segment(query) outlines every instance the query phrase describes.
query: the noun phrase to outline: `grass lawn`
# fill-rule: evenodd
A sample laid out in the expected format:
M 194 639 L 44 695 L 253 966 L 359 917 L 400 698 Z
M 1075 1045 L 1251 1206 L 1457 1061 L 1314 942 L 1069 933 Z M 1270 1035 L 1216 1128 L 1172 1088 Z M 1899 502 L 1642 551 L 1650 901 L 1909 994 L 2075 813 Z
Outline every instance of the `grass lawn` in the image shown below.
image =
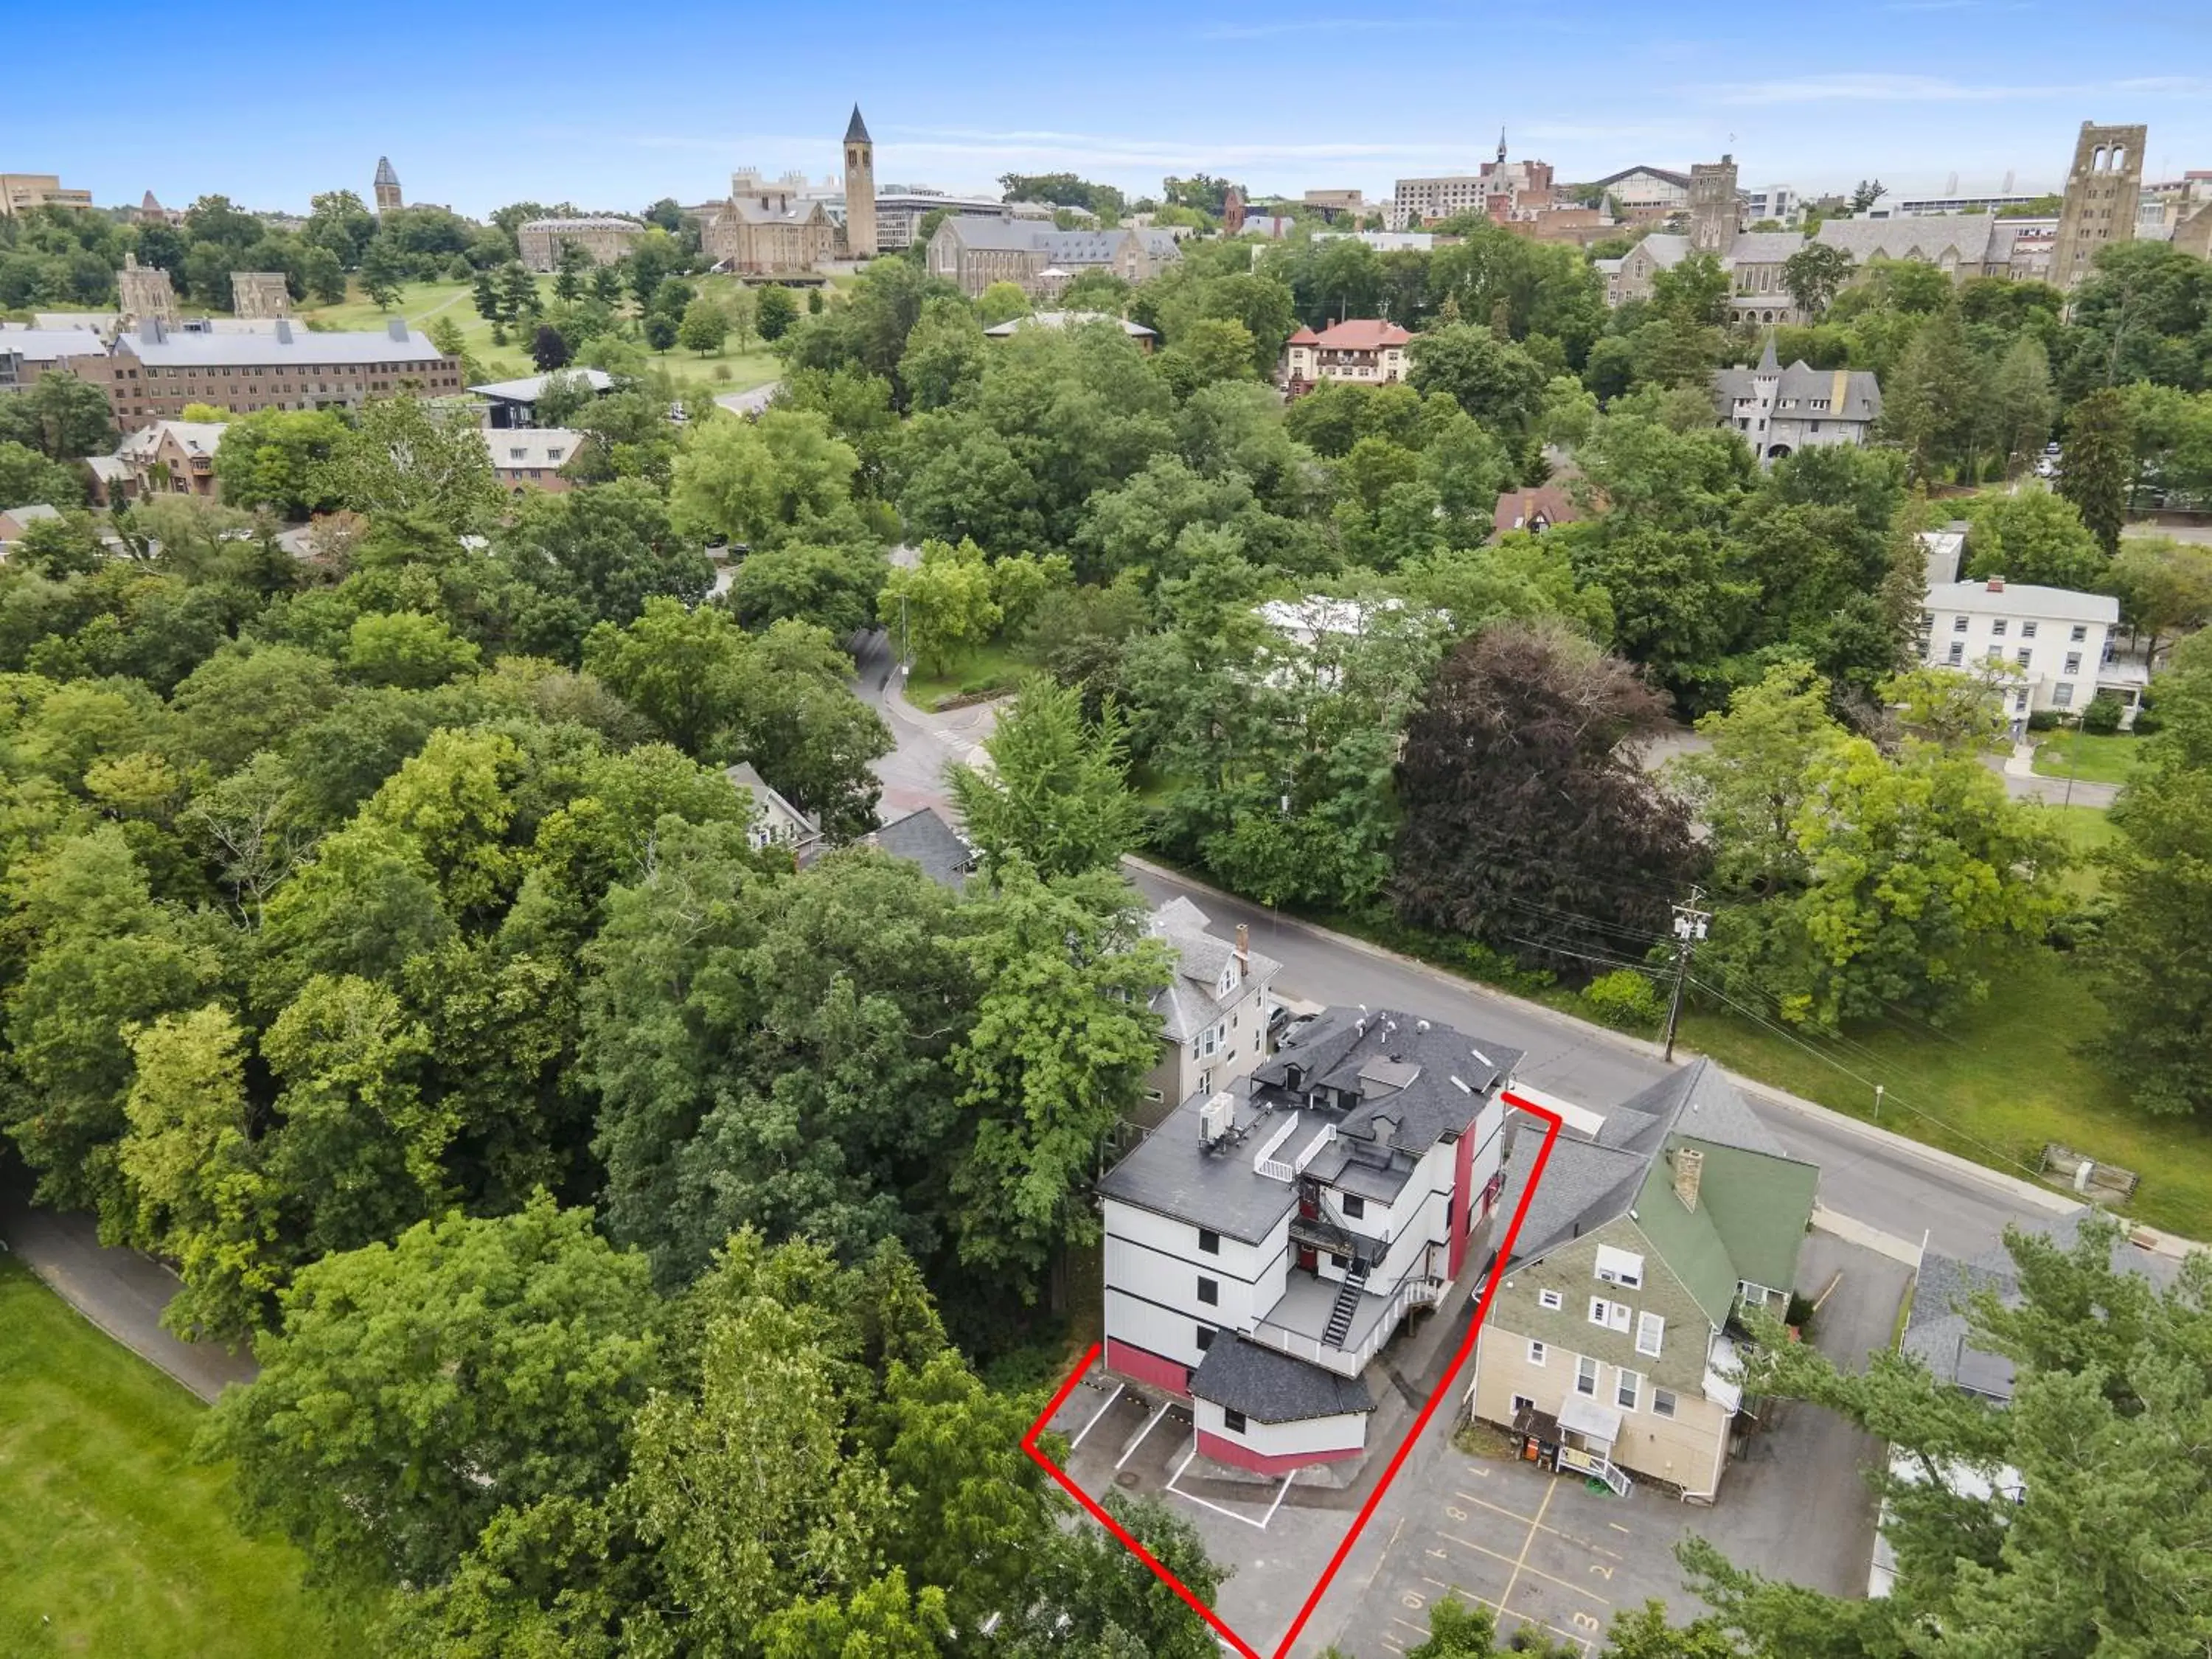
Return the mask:
M 1740 1017 L 1692 1011 L 1684 1019 L 1683 1041 L 1738 1071 L 1856 1117 L 1873 1116 L 1873 1082 L 1887 1085 L 1883 1127 L 2031 1179 L 2044 1143 L 2052 1140 L 2139 1173 L 2142 1180 L 2129 1213 L 2149 1224 L 2203 1238 L 2212 1214 L 2212 1127 L 2142 1115 L 2127 1098 L 2124 1079 L 2079 1051 L 2105 1028 L 2104 1011 L 2083 985 L 2077 965 L 2055 952 L 2037 951 L 2018 969 L 2000 975 L 1988 1001 L 1942 1032 L 1900 1022 L 1858 1031 L 1842 1042 L 1808 1036 L 1796 1041 Z
M 918 662 L 908 679 L 906 692 L 908 702 L 919 708 L 933 710 L 947 697 L 992 690 L 1012 690 L 1034 665 L 1004 641 L 991 641 L 956 659 L 936 672 L 926 672 Z
M 357 1617 L 326 1607 L 301 1588 L 302 1557 L 285 1543 L 246 1538 L 230 1518 L 225 1470 L 192 1463 L 188 1447 L 205 1410 L 188 1392 L 80 1318 L 14 1259 L 0 1256 L 0 1651 L 10 1656 L 85 1655 L 110 1659 L 262 1659 L 273 1655 L 365 1654 Z
M 2112 839 L 2114 832 L 2105 808 L 2081 806 L 2052 806 L 2048 809 L 2057 816 L 2081 863 L 2065 877 L 2067 888 L 2078 897 L 2087 897 L 2102 890 L 2102 872 L 2087 862 L 2092 855 Z
M 490 380 L 520 378 L 538 372 L 527 352 L 527 341 L 511 335 L 504 346 L 493 344 L 490 324 L 476 313 L 470 283 L 407 283 L 394 310 L 413 327 L 422 331 L 440 318 L 450 319 L 460 328 L 466 352 L 481 364 Z M 741 351 L 732 339 L 723 351 L 706 356 L 679 349 L 664 354 L 648 354 L 648 361 L 668 372 L 681 389 L 720 393 L 752 389 L 778 377 L 781 363 L 755 338 Z M 380 330 L 389 313 L 370 303 L 357 292 L 346 304 L 302 311 L 302 315 L 337 330 Z M 724 292 L 736 285 L 733 277 L 702 276 L 690 279 L 705 293 Z M 549 305 L 554 301 L 551 276 L 538 279 L 541 299 Z
M 2128 734 L 2099 735 L 2078 732 L 2054 732 L 2044 735 L 2034 751 L 2033 769 L 2041 775 L 2122 785 L 2130 780 L 2142 750 L 2142 739 Z

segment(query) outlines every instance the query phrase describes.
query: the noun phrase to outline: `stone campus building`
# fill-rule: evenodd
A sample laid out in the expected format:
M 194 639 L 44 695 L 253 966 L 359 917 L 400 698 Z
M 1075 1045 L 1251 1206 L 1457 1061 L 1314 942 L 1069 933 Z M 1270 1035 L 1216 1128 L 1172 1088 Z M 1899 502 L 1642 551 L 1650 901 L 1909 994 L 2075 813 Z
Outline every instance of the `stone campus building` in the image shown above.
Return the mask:
M 733 173 L 730 195 L 703 227 L 702 244 L 720 270 L 748 275 L 807 271 L 836 259 L 867 260 L 878 253 L 872 140 L 856 104 L 842 144 L 845 166 L 844 223 L 834 223 L 820 198 L 801 194 L 787 179 L 769 183 L 751 168 Z
M 562 248 L 573 246 L 582 249 L 596 264 L 613 264 L 627 255 L 647 227 L 638 220 L 613 215 L 574 217 L 550 217 L 526 222 L 518 226 L 516 233 L 521 262 L 532 272 L 550 273 L 559 269 Z
M 2075 287 L 2088 275 L 2097 252 L 2113 241 L 2133 240 L 2136 232 L 2147 127 L 2142 125 L 2100 126 L 2086 121 L 2081 126 L 2065 187 L 2049 281 L 2063 290 Z
M 233 313 L 240 319 L 270 319 L 291 316 L 291 300 L 285 275 L 281 272 L 252 272 L 238 271 L 232 273 Z

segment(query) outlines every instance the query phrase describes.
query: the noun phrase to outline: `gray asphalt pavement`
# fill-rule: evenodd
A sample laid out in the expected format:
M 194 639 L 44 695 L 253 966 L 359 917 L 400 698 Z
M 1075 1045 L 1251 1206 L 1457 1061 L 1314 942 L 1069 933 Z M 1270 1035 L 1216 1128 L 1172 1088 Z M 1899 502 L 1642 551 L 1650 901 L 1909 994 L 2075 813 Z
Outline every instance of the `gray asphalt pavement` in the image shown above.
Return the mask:
M 170 1270 L 139 1252 L 101 1246 L 91 1216 L 34 1208 L 28 1200 L 30 1180 L 11 1157 L 0 1160 L 0 1239 L 48 1285 L 103 1331 L 162 1370 L 204 1400 L 212 1401 L 228 1382 L 250 1381 L 257 1370 L 251 1357 L 209 1344 L 185 1344 L 160 1327 L 160 1313 L 179 1287 Z
M 941 715 L 916 711 L 893 686 L 897 656 L 888 632 L 876 629 L 854 641 L 857 695 L 882 715 L 899 746 L 876 763 L 875 770 L 883 786 L 878 813 L 885 821 L 923 806 L 947 807 L 951 799 L 943 781 L 945 767 L 954 761 L 974 763 L 995 723 L 996 704 L 981 704 Z
M 1285 964 L 1276 987 L 1285 996 L 1322 1003 L 1366 1004 L 1449 1022 L 1477 1039 L 1487 1034 L 1526 1053 L 1516 1075 L 1534 1086 L 1601 1112 L 1624 1101 L 1668 1072 L 1652 1046 L 1285 918 L 1270 909 L 1211 892 L 1155 868 L 1132 871 L 1139 887 L 1157 902 L 1179 894 L 1190 897 L 1224 933 L 1242 922 L 1250 927 L 1253 946 Z M 1936 1155 L 1913 1143 L 1814 1107 L 1792 1105 L 1747 1085 L 1747 1097 L 1792 1154 L 1820 1165 L 1822 1203 L 1874 1227 L 1917 1242 L 1925 1230 L 1936 1249 L 1969 1257 L 1996 1247 L 2006 1223 L 2047 1212 L 2063 1200 Z

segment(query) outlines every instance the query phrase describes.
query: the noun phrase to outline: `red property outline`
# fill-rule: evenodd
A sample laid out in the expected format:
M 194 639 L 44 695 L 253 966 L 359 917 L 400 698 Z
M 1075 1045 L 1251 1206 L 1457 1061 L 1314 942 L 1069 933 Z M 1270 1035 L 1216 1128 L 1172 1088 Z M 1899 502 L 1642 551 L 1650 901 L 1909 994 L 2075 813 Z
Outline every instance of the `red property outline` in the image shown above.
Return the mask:
M 1502 1103 L 1541 1120 L 1547 1127 L 1532 1166 L 1530 1178 L 1501 1242 L 1468 1334 L 1270 1659 L 1284 1659 L 1305 1626 L 1473 1349 L 1501 1276 L 1499 1270 L 1509 1255 L 1563 1124 L 1560 1115 L 1507 1091 L 1500 1095 Z M 1021 1440 L 1022 1449 L 1063 1488 L 1246 1659 L 1263 1659 L 1259 1651 L 1242 1638 L 1038 1447 L 1036 1439 L 1098 1358 L 1102 1346 L 1094 1342 Z

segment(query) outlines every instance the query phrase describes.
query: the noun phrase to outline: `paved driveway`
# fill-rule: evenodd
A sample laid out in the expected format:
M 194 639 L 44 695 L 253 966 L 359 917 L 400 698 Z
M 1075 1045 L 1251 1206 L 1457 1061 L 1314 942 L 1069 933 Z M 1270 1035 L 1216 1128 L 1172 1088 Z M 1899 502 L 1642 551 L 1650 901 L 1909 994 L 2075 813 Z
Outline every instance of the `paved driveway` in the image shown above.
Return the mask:
M 1879 1443 L 1819 1407 L 1792 1402 L 1768 1407 L 1767 1420 L 1744 1438 L 1712 1507 L 1691 1507 L 1640 1485 L 1622 1498 L 1577 1480 L 1550 1476 L 1507 1456 L 1471 1456 L 1452 1445 L 1448 1423 L 1433 1424 L 1298 1645 L 1300 1655 L 1318 1655 L 1331 1643 L 1358 1659 L 1390 1659 L 1426 1639 L 1428 1607 L 1443 1595 L 1491 1607 L 1506 1633 L 1526 1623 L 1595 1654 L 1614 1614 L 1659 1598 L 1683 1621 L 1701 1609 L 1685 1590 L 1674 1549 L 1687 1535 L 1705 1536 L 1737 1564 L 1837 1594 L 1863 1594 L 1873 1543 L 1874 1505 L 1861 1472 L 1879 1455 Z M 1813 1339 L 1823 1352 L 1859 1364 L 1868 1351 L 1887 1344 L 1909 1273 L 1903 1265 L 1866 1249 L 1816 1232 L 1801 1257 L 1800 1289 L 1827 1297 L 1814 1322 Z

